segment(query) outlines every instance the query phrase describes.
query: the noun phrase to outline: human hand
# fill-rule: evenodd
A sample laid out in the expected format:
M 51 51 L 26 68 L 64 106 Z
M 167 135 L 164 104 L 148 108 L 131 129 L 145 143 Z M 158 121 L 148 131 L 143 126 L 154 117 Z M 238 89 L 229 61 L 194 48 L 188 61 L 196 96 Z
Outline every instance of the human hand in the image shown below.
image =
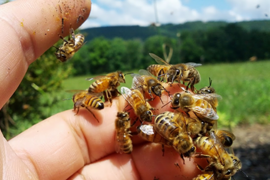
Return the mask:
M 114 121 L 116 117 L 116 113 L 123 110 L 127 103 L 122 97 L 117 97 L 113 102 L 112 106 L 99 111 L 93 110 L 100 122 L 98 123 L 88 111 L 82 109 L 77 116 L 74 111 L 68 110 L 55 115 L 35 125 L 7 142 L 1 134 L 0 140 L 1 172 L 2 179 L 118 179 L 154 179 L 154 177 L 161 179 L 190 179 L 195 176 L 199 172 L 193 160 L 185 159 L 185 166 L 180 157 L 173 148 L 165 148 L 165 155 L 162 156 L 161 146 L 156 144 L 144 142 L 134 135 L 133 141 L 134 143 L 134 151 L 130 154 L 116 154 L 114 149 L 115 145 L 114 135 L 115 137 Z M 1 94 L 0 103 L 0 108 L 9 99 L 20 83 L 29 65 L 55 43 L 59 38 L 58 34 L 62 32 L 61 18 L 65 14 L 65 24 L 71 24 L 75 30 L 83 21 L 77 22 L 77 18 L 82 14 L 86 20 L 90 12 L 91 4 L 89 0 L 68 0 L 52 1 L 18 0 L 1 6 L 0 5 L 1 29 L 1 51 L 0 82 L 2 83 L 0 89 Z M 160 102 L 157 98 L 151 103 L 160 109 Z M 64 26 L 64 37 L 69 31 L 69 26 Z M 163 96 L 164 103 L 168 101 L 168 97 Z M 162 111 L 169 109 L 169 107 L 165 107 Z M 179 167 L 174 164 L 178 163 Z

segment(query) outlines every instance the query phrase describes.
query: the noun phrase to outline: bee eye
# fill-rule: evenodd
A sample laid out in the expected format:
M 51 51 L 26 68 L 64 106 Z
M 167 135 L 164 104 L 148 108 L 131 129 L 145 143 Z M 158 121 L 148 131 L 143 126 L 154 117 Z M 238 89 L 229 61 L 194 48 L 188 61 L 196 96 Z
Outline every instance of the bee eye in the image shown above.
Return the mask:
M 211 92 L 210 88 L 209 90 L 207 90 L 208 93 L 212 93 Z
M 179 76 L 180 72 L 177 68 L 176 73 L 177 76 L 178 74 Z
M 179 104 L 179 100 L 177 99 L 175 99 L 174 102 L 174 104 Z

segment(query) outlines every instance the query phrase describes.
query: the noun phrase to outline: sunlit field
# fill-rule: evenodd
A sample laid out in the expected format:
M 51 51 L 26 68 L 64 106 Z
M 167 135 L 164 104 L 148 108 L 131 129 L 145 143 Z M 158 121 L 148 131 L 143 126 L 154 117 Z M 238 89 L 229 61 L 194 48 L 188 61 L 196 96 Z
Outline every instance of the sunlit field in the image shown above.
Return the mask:
M 268 90 L 270 89 L 270 81 L 269 83 L 270 76 L 269 72 L 270 66 L 270 61 L 260 61 L 258 62 L 252 62 L 228 64 L 204 65 L 197 68 L 201 75 L 202 79 L 200 83 L 196 85 L 197 89 L 209 85 L 209 77 L 213 80 L 212 85 L 216 90 L 217 93 L 222 96 L 222 98 L 219 103 L 218 110 L 218 114 L 220 117 L 219 122 L 219 126 L 234 126 L 240 123 L 270 123 L 270 117 L 269 111 L 270 103 L 270 98 Z M 62 92 L 55 92 L 51 94 L 46 94 L 42 100 L 47 101 L 52 103 L 51 108 L 45 109 L 51 115 L 65 110 L 73 108 L 72 99 L 72 93 L 66 92 L 69 90 L 83 90 L 88 88 L 91 83 L 85 79 L 92 76 L 81 76 L 71 78 L 64 81 Z M 127 75 L 126 80 L 126 84 L 122 84 L 122 86 L 130 87 L 131 83 L 131 79 L 130 75 Z M 57 102 L 51 102 L 54 96 L 58 97 Z

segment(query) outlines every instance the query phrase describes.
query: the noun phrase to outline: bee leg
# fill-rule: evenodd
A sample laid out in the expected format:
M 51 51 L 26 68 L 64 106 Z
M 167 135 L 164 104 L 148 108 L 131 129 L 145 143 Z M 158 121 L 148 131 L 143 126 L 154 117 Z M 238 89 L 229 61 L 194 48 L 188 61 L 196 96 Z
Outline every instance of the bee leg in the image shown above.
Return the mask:
M 130 127 L 133 127 L 135 125 L 139 118 L 137 117 L 135 121 L 132 123 Z
M 71 39 L 74 44 L 75 40 L 75 36 L 73 28 L 70 28 L 70 33 L 71 37 L 70 41 Z
M 181 153 L 180 157 L 182 158 L 183 162 L 183 164 L 185 164 L 185 160 L 183 154 Z
M 69 42 L 65 39 L 60 35 L 59 34 L 59 38 L 60 38 L 66 43 L 67 43 Z
M 61 31 L 63 35 L 64 32 L 64 18 L 62 18 L 62 24 Z
M 162 156 L 164 156 L 165 151 L 164 144 L 162 144 Z
M 76 107 L 74 104 L 74 111 L 76 111 L 76 114 L 74 115 L 77 115 L 79 111 L 79 107 Z M 77 108 L 77 112 L 76 110 Z
M 112 104 L 112 96 L 111 91 L 107 91 L 108 95 L 108 98 L 110 102 L 110 107 Z
M 99 122 L 99 121 L 91 110 L 87 107 L 85 108 L 92 114 L 95 119 Z

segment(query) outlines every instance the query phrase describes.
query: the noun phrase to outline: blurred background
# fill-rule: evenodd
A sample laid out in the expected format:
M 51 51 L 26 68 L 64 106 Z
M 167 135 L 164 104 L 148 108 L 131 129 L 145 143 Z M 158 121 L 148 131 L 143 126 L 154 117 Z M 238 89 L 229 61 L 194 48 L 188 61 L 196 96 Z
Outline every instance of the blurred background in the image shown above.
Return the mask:
M 252 1 L 244 0 L 145 0 L 136 1 L 124 0 L 92 0 L 92 8 L 91 15 L 78 31 L 86 36 L 86 42 L 80 50 L 76 53 L 72 59 L 65 63 L 61 63 L 54 54 L 56 48 L 51 48 L 29 67 L 24 79 L 17 90 L 0 112 L 0 128 L 7 139 L 11 138 L 36 123 L 56 113 L 73 108 L 72 97 L 68 90 L 79 89 L 83 90 L 88 88 L 91 83 L 85 79 L 119 70 L 126 72 L 136 72 L 140 69 L 145 69 L 156 62 L 147 54 L 152 53 L 164 58 L 164 51 L 161 45 L 165 44 L 173 49 L 173 55 L 170 62 L 172 64 L 190 62 L 202 63 L 204 65 L 197 68 L 201 75 L 202 81 L 194 86 L 198 89 L 207 86 L 209 77 L 213 80 L 212 85 L 222 97 L 218 107 L 218 127 L 229 129 L 236 134 L 237 139 L 234 145 L 234 151 L 241 159 L 243 163 L 243 171 L 248 174 L 250 179 L 270 179 L 270 144 L 269 124 L 270 120 L 270 84 L 269 80 L 270 58 L 270 24 L 268 12 L 270 16 L 270 0 L 256 0 Z M 238 179 L 249 179 L 240 172 L 233 178 Z M 127 76 L 127 83 L 121 86 L 131 86 L 131 77 Z M 59 41 L 55 46 L 59 47 L 63 41 Z M 0 1 L 1 5 L 9 1 Z

